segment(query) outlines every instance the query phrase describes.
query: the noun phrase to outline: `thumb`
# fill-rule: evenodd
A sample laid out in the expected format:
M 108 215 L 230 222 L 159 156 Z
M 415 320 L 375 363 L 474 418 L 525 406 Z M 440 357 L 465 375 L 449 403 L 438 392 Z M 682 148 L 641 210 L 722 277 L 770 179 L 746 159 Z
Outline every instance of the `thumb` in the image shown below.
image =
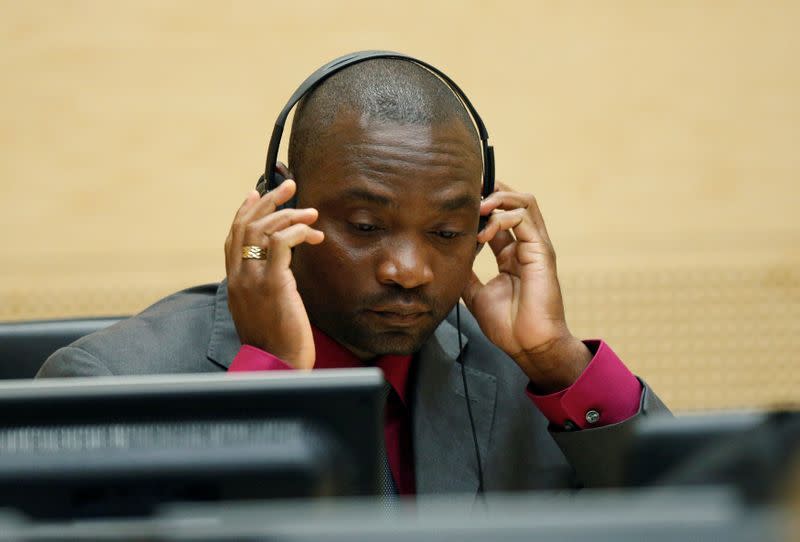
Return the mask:
M 461 295 L 468 309 L 474 314 L 473 307 L 475 299 L 484 286 L 484 285 L 473 269 L 470 278 Z

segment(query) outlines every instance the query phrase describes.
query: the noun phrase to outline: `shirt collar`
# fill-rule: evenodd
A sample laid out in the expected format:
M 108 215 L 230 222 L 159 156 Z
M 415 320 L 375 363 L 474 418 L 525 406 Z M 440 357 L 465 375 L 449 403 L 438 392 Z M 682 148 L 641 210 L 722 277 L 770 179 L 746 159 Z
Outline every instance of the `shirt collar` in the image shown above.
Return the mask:
M 316 358 L 315 369 L 352 368 L 364 367 L 365 363 L 360 360 L 350 351 L 314 326 L 311 327 L 315 344 Z M 412 355 L 385 355 L 378 358 L 371 363 L 382 370 L 384 377 L 398 395 L 404 405 L 408 406 L 407 398 L 408 394 L 408 380 L 412 359 Z

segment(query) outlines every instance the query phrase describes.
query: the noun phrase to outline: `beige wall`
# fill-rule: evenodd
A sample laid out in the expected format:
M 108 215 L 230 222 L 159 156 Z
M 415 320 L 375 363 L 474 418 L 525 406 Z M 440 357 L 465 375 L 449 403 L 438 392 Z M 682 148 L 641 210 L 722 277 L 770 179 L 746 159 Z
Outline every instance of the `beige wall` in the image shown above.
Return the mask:
M 353 1 L 295 1 L 271 2 L 120 2 L 102 1 L 0 2 L 0 275 L 0 320 L 137 311 L 167 292 L 224 275 L 221 246 L 233 213 L 258 175 L 271 122 L 291 91 L 308 73 L 329 58 L 355 49 L 386 48 L 418 55 L 447 71 L 469 94 L 485 119 L 497 150 L 498 178 L 537 195 L 556 245 L 572 328 L 583 336 L 602 335 L 678 409 L 757 406 L 800 400 L 800 274 L 798 270 L 800 139 L 800 2 L 669 1 L 521 2 Z M 484 253 L 479 272 L 491 273 L 491 260 Z

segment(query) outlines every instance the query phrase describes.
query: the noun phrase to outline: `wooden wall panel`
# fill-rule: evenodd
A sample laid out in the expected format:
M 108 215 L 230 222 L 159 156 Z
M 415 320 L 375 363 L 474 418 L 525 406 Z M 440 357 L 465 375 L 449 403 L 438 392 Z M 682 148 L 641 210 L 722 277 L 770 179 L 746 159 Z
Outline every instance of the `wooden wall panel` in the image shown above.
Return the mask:
M 497 153 L 499 178 L 537 195 L 556 244 L 571 324 L 583 336 L 602 335 L 678 409 L 765 406 L 799 399 L 800 281 L 798 274 L 800 137 L 800 35 L 795 31 L 800 9 L 797 2 L 632 1 L 564 2 L 297 1 L 292 2 L 54 1 L 0 2 L 0 275 L 0 320 L 135 312 L 169 291 L 223 276 L 222 245 L 233 212 L 258 175 L 271 122 L 293 88 L 316 66 L 340 53 L 363 48 L 397 49 L 425 58 L 451 74 L 471 96 L 488 125 Z M 492 261 L 484 253 L 478 267 L 483 276 L 492 272 Z

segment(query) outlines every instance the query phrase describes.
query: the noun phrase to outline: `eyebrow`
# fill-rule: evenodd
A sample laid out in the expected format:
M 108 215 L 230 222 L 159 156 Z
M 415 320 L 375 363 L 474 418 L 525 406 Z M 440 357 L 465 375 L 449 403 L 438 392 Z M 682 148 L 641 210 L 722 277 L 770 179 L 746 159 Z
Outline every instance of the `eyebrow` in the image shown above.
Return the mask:
M 475 196 L 467 194 L 463 194 L 452 198 L 441 201 L 438 206 L 441 211 L 455 211 L 467 208 L 471 208 L 475 207 L 477 198 Z
M 388 197 L 364 188 L 355 187 L 351 187 L 344 190 L 340 193 L 340 197 L 349 200 L 361 201 L 384 207 L 396 207 L 397 203 Z M 455 211 L 467 208 L 475 207 L 477 200 L 475 196 L 468 194 L 463 194 L 438 202 L 438 206 L 439 211 Z
M 344 190 L 340 193 L 340 197 L 349 200 L 357 200 L 385 207 L 396 206 L 396 203 L 391 200 L 390 198 L 372 191 L 363 188 L 351 187 Z

